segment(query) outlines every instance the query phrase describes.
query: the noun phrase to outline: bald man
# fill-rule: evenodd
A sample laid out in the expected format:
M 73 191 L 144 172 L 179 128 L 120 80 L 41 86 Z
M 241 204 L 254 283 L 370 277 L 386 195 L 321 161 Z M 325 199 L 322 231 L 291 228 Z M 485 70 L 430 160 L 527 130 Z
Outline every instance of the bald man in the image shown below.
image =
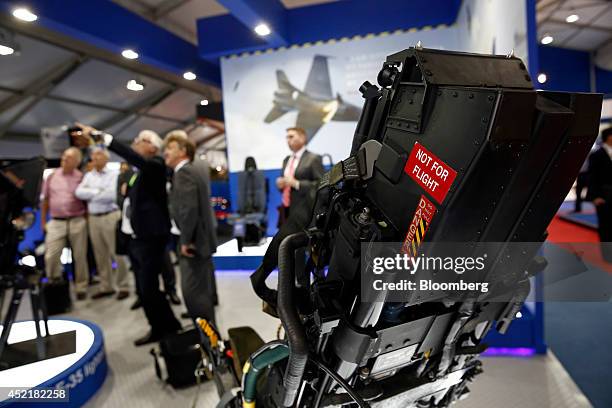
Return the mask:
M 116 200 L 118 171 L 108 168 L 109 152 L 101 147 L 95 147 L 91 153 L 91 162 L 94 168 L 85 175 L 75 193 L 78 198 L 87 202 L 88 210 L 89 235 L 91 240 L 98 274 L 101 280 L 97 293 L 92 296 L 93 299 L 110 296 L 116 293 L 114 286 L 116 282 L 119 301 L 129 295 L 128 289 L 127 268 L 122 257 L 117 257 L 115 252 L 116 246 L 116 226 L 121 216 Z M 113 274 L 112 259 L 116 260 L 117 270 Z
M 52 280 L 62 280 L 62 267 L 60 261 L 60 256 L 64 247 L 70 245 L 72 252 L 75 288 L 78 300 L 86 299 L 88 280 L 87 245 L 87 225 L 85 217 L 86 211 L 85 203 L 76 196 L 75 192 L 83 177 L 78 168 L 82 160 L 82 155 L 79 149 L 72 147 L 64 151 L 61 158 L 60 168 L 52 172 L 46 180 L 42 192 L 41 217 L 41 226 L 45 234 L 45 264 L 47 277 Z M 46 221 L 49 215 L 51 220 Z

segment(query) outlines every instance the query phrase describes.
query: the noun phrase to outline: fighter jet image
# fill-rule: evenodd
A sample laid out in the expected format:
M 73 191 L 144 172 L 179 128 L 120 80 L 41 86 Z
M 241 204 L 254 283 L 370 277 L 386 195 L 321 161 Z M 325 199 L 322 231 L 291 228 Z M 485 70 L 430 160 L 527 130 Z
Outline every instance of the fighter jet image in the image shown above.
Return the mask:
M 331 120 L 336 121 L 358 121 L 361 108 L 343 101 L 342 97 L 338 94 L 334 97 L 332 91 L 327 56 L 315 55 L 304 89 L 300 90 L 291 83 L 283 70 L 276 70 L 278 88 L 274 93 L 273 107 L 264 119 L 264 123 L 270 123 L 276 120 L 288 112 L 299 111 L 295 126 L 306 129 L 309 141 L 323 125 Z

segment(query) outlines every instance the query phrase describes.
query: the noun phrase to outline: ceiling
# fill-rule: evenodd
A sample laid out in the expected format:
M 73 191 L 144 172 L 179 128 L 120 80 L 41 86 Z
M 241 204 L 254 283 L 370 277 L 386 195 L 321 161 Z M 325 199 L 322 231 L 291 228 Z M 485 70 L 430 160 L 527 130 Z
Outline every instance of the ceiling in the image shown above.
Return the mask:
M 111 0 L 114 2 L 136 13 L 149 20 L 154 22 L 195 45 L 197 42 L 196 20 L 203 18 L 228 14 L 228 10 L 215 0 Z M 338 0 L 281 0 L 282 4 L 287 8 L 294 8 L 337 1 Z
M 594 52 L 603 48 L 612 43 L 612 1 L 608 0 L 537 0 L 538 39 L 542 39 L 546 35 L 551 35 L 555 40 L 549 45 L 565 48 Z M 574 14 L 579 16 L 578 21 L 571 23 L 566 22 L 566 18 Z
M 0 57 L 0 138 L 39 139 L 40 128 L 69 125 L 77 121 L 88 123 L 112 133 L 120 139 L 127 140 L 133 138 L 141 129 L 151 129 L 163 135 L 171 129 L 182 128 L 193 129 L 196 122 L 196 105 L 203 99 L 220 100 L 220 90 L 212 87 L 203 87 L 204 94 L 181 87 L 181 80 L 173 83 L 161 78 L 152 77 L 100 59 L 21 34 L 15 34 L 15 39 L 20 47 L 20 53 Z M 136 79 L 146 85 L 143 91 L 130 91 L 125 86 L 130 79 Z
M 561 47 L 587 51 L 595 51 L 612 42 L 612 0 L 537 0 L 538 39 L 548 34 L 554 36 L 554 41 L 552 45 Z M 152 21 L 194 44 L 197 43 L 196 19 L 228 14 L 228 10 L 215 0 L 112 0 L 115 2 Z M 325 3 L 338 0 L 280 0 L 286 8 L 295 8 Z M 566 23 L 565 18 L 573 13 L 579 15 L 579 20 L 573 23 Z

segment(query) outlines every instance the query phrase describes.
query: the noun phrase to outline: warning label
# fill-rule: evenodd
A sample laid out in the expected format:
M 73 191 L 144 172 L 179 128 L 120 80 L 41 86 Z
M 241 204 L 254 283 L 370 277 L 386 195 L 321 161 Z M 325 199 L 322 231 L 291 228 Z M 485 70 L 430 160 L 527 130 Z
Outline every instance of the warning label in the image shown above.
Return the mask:
M 442 203 L 448 192 L 457 174 L 453 169 L 426 149 L 420 144 L 416 142 L 404 169 L 407 174 L 432 196 L 438 203 Z
M 403 252 L 417 256 L 418 247 L 420 246 L 437 210 L 434 204 L 423 195 L 421 195 L 418 205 L 407 232 L 403 247 Z

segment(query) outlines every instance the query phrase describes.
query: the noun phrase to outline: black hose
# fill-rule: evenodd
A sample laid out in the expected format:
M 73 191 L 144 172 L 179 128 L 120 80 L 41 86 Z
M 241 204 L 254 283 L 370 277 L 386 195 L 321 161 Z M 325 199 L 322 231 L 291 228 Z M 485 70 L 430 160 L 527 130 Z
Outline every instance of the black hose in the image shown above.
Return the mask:
M 319 361 L 315 358 L 311 358 L 310 361 L 327 374 L 342 387 L 353 400 L 362 408 L 370 408 L 370 405 L 360 396 L 356 393 L 353 389 L 342 377 Z M 323 392 L 323 390 L 320 391 Z
M 295 304 L 294 291 L 295 272 L 294 267 L 295 261 L 294 256 L 295 250 L 307 246 L 308 238 L 305 232 L 300 232 L 288 236 L 282 241 L 279 247 L 278 258 L 279 273 L 278 278 L 278 313 L 284 327 L 289 347 L 289 358 L 283 381 L 284 393 L 282 400 L 284 406 L 289 407 L 294 404 L 308 360 L 308 346 L 305 332 Z

